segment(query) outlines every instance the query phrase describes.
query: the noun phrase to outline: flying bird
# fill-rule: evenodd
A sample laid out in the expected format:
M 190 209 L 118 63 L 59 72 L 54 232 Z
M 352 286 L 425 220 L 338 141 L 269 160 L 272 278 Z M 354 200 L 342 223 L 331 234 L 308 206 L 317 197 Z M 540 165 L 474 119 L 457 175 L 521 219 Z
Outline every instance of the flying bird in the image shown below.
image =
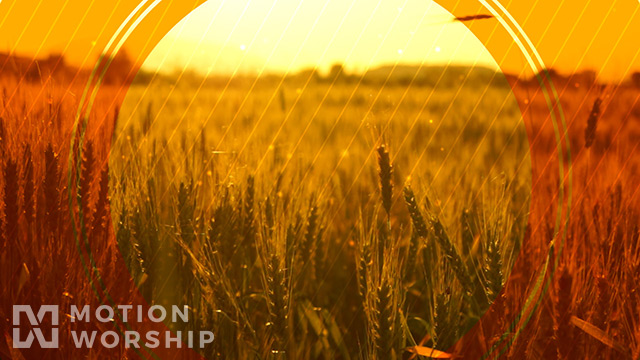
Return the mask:
M 493 15 L 485 14 L 478 14 L 476 15 L 472 15 L 466 16 L 456 17 L 451 21 L 456 22 L 454 21 L 464 22 L 476 20 L 487 19 L 495 17 Z
M 471 15 L 449 18 L 449 20 L 439 22 L 435 22 L 427 24 L 428 25 L 442 25 L 460 22 L 467 22 L 471 21 L 487 19 L 494 18 L 494 16 L 489 14 L 478 14 L 474 15 Z

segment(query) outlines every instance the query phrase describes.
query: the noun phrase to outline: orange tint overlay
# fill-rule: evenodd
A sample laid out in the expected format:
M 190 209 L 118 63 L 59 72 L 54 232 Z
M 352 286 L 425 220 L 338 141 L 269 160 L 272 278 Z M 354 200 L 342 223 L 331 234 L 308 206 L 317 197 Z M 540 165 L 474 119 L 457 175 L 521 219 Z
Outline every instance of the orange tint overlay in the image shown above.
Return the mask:
M 566 75 L 551 75 L 553 87 L 530 79 L 534 74 L 512 36 L 495 18 L 464 23 L 486 46 L 509 79 L 521 109 L 529 137 L 532 167 L 532 196 L 528 230 L 522 252 L 501 295 L 477 326 L 448 351 L 465 358 L 510 356 L 514 358 L 567 358 L 639 356 L 638 299 L 636 289 L 639 279 L 638 246 L 638 137 L 640 133 L 640 91 L 626 80 L 639 68 L 637 38 L 640 33 L 640 5 L 637 1 L 597 2 L 540 0 L 531 5 L 512 1 L 499 13 L 511 15 L 531 41 L 546 66 Z M 51 206 L 31 213 L 28 201 L 11 201 L 11 191 L 4 190 L 0 285 L 2 289 L 0 329 L 8 342 L 0 341 L 0 357 L 49 358 L 53 351 L 35 348 L 19 352 L 10 348 L 11 323 L 7 323 L 13 304 L 91 304 L 95 309 L 107 296 L 116 304 L 144 304 L 118 251 L 107 199 L 99 193 L 69 207 L 68 195 L 84 191 L 82 187 L 69 193 L 67 176 L 78 177 L 67 160 L 79 151 L 71 147 L 71 129 L 78 108 L 90 109 L 80 101 L 89 73 L 113 35 L 138 4 L 130 1 L 4 1 L 0 3 L 0 70 L 18 69 L 19 76 L 2 82 L 2 125 L 11 137 L 3 138 L 3 187 L 25 196 L 26 182 L 16 178 L 25 174 L 45 182 L 32 193 L 37 202 Z M 113 86 L 100 88 L 95 102 L 86 115 L 88 122 L 85 144 L 91 143 L 92 149 L 82 151 L 93 156 L 95 182 L 79 176 L 79 183 L 96 190 L 102 187 L 115 116 L 131 80 L 150 51 L 171 27 L 198 5 L 201 1 L 160 1 L 154 7 L 123 42 L 131 62 L 110 69 L 106 78 Z M 556 247 L 550 262 L 557 265 L 547 291 L 528 319 L 517 319 L 534 287 L 552 241 Z M 72 218 L 78 223 L 84 213 L 105 220 L 92 224 L 90 250 L 74 243 Z M 456 17 L 490 13 L 476 1 L 438 1 Z M 36 60 L 48 59 L 50 69 L 61 65 L 62 58 L 50 54 L 59 54 L 79 69 L 58 78 L 46 76 Z M 563 159 L 564 178 L 559 178 L 558 142 L 570 142 L 571 163 Z M 154 350 L 161 359 L 197 358 L 195 353 L 185 350 Z M 509 330 L 521 332 L 512 344 L 500 343 L 500 336 Z M 588 332 L 580 319 L 604 331 L 609 341 Z M 148 322 L 129 325 L 136 329 L 166 330 L 163 326 Z M 596 102 L 600 102 L 597 127 L 588 123 Z M 99 359 L 112 356 L 103 348 L 91 353 Z M 549 117 L 562 111 L 566 124 Z M 95 262 L 96 273 L 87 264 L 90 253 Z M 131 350 L 127 357 L 151 357 Z M 559 208 L 571 211 L 556 220 Z M 544 99 L 557 97 L 563 107 Z M 565 193 L 560 197 L 558 184 L 563 184 Z M 39 115 L 45 115 L 49 122 L 36 120 Z M 70 324 L 63 315 L 61 327 Z M 11 56 L 22 56 L 22 61 L 14 61 Z M 67 334 L 61 341 L 72 341 Z

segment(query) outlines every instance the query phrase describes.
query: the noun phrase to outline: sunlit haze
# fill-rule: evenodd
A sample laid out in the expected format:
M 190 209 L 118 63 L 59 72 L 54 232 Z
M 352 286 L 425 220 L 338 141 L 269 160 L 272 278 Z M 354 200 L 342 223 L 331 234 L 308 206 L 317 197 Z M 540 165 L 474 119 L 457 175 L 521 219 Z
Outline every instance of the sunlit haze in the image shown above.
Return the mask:
M 451 14 L 432 1 L 387 0 L 383 1 L 357 0 L 302 1 L 292 0 L 236 0 L 232 1 L 208 1 L 188 15 L 168 33 L 146 60 L 144 68 L 148 70 L 160 70 L 166 72 L 187 69 L 204 74 L 257 74 L 269 72 L 290 73 L 306 68 L 316 67 L 321 72 L 326 72 L 332 64 L 342 63 L 349 72 L 362 72 L 381 65 L 397 64 L 435 65 L 450 64 L 473 64 L 495 68 L 495 62 L 483 45 L 462 23 L 454 22 Z

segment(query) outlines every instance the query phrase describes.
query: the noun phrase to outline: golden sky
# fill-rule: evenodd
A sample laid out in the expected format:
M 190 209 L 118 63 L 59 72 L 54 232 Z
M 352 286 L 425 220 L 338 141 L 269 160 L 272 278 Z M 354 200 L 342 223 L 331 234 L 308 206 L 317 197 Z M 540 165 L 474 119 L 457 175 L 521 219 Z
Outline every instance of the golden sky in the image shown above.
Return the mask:
M 527 62 L 513 37 L 496 18 L 463 24 L 448 24 L 449 16 L 430 0 L 210 0 L 186 18 L 204 0 L 2 0 L 0 4 L 0 51 L 42 58 L 53 52 L 62 53 L 70 63 L 91 67 L 130 13 L 135 15 L 117 36 L 117 41 L 127 32 L 124 46 L 136 62 L 142 63 L 161 40 L 166 39 L 148 61 L 148 67 L 163 61 L 157 56 L 163 52 L 173 57 L 163 63 L 163 68 L 181 67 L 190 59 L 193 66 L 202 69 L 253 71 L 267 65 L 269 69 L 281 71 L 317 64 L 324 68 L 334 62 L 344 62 L 353 70 L 362 70 L 379 63 L 414 62 L 440 63 L 450 61 L 472 63 L 478 61 L 490 64 L 492 60 L 482 50 L 472 34 L 485 46 L 502 70 L 514 73 L 526 72 Z M 640 69 L 638 38 L 640 31 L 640 0 L 599 1 L 569 0 L 537 0 L 532 2 L 497 0 L 437 0 L 438 4 L 452 14 L 463 16 L 489 12 L 489 7 L 502 7 L 528 37 L 546 66 L 565 73 L 593 68 L 602 79 L 621 79 Z M 189 49 L 198 49 L 193 58 Z M 166 51 L 174 43 L 174 50 Z M 135 29 L 129 28 L 136 21 Z
M 145 63 L 145 68 L 171 70 L 187 68 L 214 73 L 275 71 L 283 73 L 316 66 L 324 72 L 334 63 L 343 63 L 347 70 L 360 72 L 372 67 L 393 63 L 433 64 L 462 63 L 496 67 L 495 62 L 479 40 L 461 23 L 452 21 L 453 16 L 433 1 L 388 0 L 384 1 L 358 0 L 300 1 L 296 0 L 237 0 L 233 1 L 208 1 L 187 16 L 171 30 L 150 55 Z

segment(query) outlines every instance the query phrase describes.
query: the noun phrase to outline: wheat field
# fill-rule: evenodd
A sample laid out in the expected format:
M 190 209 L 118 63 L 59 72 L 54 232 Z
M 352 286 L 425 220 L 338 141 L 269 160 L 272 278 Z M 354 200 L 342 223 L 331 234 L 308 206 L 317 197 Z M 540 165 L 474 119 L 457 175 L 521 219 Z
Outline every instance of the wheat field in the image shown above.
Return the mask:
M 372 77 L 311 75 L 219 78 L 157 76 L 134 81 L 125 96 L 121 89 L 104 86 L 89 117 L 73 132 L 78 90 L 67 91 L 50 84 L 23 84 L 4 78 L 0 127 L 2 162 L 2 275 L 2 305 L 3 333 L 10 334 L 5 322 L 13 302 L 98 303 L 107 295 L 117 302 L 189 305 L 193 320 L 172 330 L 209 329 L 217 339 L 199 354 L 206 358 L 243 359 L 335 359 L 480 358 L 484 354 L 508 359 L 638 358 L 640 333 L 637 291 L 638 259 L 637 137 L 640 130 L 639 90 L 629 85 L 603 87 L 580 78 L 555 79 L 566 120 L 573 164 L 571 211 L 562 248 L 554 227 L 558 174 L 553 164 L 555 144 L 553 126 L 545 116 L 545 100 L 533 81 L 509 79 L 485 69 L 459 68 L 412 72 L 384 69 Z M 535 290 L 544 259 L 558 266 L 528 323 L 512 329 L 510 324 Z M 1 340 L 0 355 L 76 357 L 64 336 L 58 353 L 36 348 L 21 353 Z M 87 351 L 87 358 L 151 358 L 150 354 L 122 348 Z M 491 347 L 501 345 L 501 335 L 519 333 L 500 354 Z
M 121 107 L 110 164 L 112 205 L 123 234 L 149 234 L 149 229 L 135 228 L 138 221 L 130 216 L 155 217 L 157 232 L 153 239 L 117 238 L 128 254 L 137 254 L 128 261 L 139 275 L 148 271 L 147 293 L 159 301 L 196 305 L 204 327 L 212 326 L 226 336 L 215 351 L 223 357 L 267 356 L 270 349 L 290 358 L 355 357 L 348 344 L 361 344 L 358 352 L 372 358 L 401 357 L 405 347 L 417 344 L 408 330 L 434 334 L 428 345 L 445 350 L 477 321 L 500 290 L 523 235 L 530 191 L 528 153 L 525 130 L 505 79 L 497 77 L 488 85 L 470 82 L 459 88 L 439 83 L 436 87 L 375 83 L 339 78 L 310 81 L 303 79 L 244 79 L 222 86 L 205 85 L 198 91 L 179 82 L 166 84 L 160 79 L 144 87 L 131 89 Z M 436 204 L 428 212 L 438 226 L 447 225 L 445 233 L 431 239 L 422 211 L 428 192 Z M 179 244 L 174 253 L 163 251 L 168 259 L 148 261 L 165 244 Z M 152 283 L 155 271 L 164 271 L 162 287 Z M 219 310 L 239 324 L 226 328 Z M 186 297 L 176 297 L 173 284 L 180 286 Z M 264 304 L 252 299 L 259 293 L 267 294 Z M 228 343 L 237 343 L 238 349 L 229 349 Z M 325 336 L 319 329 L 334 329 Z M 295 339 L 300 330 L 308 335 Z M 490 260 L 494 266 L 482 272 Z

